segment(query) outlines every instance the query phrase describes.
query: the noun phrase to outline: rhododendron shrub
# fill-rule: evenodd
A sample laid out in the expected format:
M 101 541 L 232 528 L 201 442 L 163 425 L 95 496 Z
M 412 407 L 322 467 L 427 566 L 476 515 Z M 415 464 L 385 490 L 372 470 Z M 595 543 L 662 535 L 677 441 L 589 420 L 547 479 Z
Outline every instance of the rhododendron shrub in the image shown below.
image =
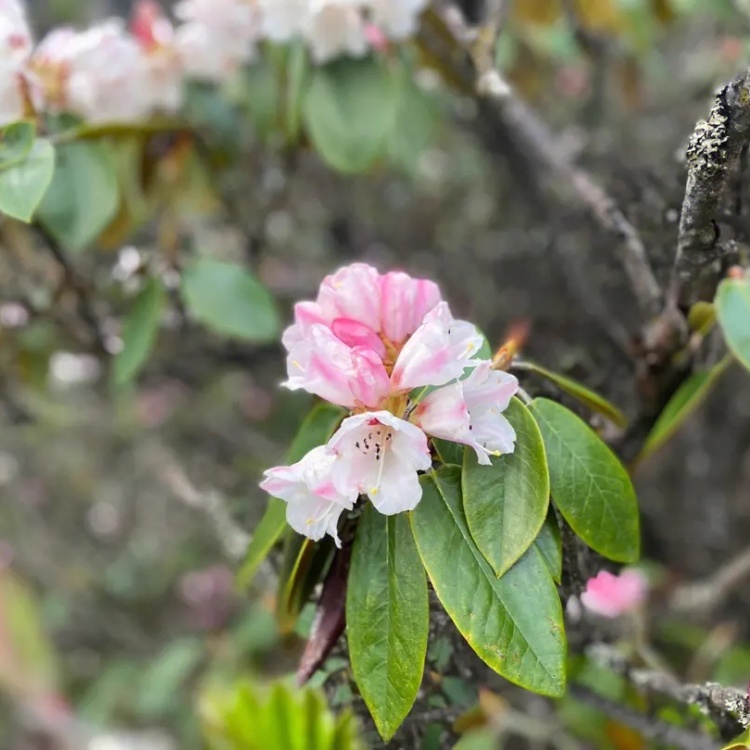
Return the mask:
M 506 679 L 545 695 L 560 695 L 564 691 L 566 646 L 558 586 L 563 573 L 559 521 L 563 519 L 591 548 L 618 561 L 633 561 L 638 555 L 638 514 L 634 492 L 626 473 L 608 447 L 573 412 L 547 399 L 530 400 L 509 370 L 516 348 L 511 340 L 493 357 L 485 338 L 472 323 L 455 317 L 435 283 L 397 271 L 383 272 L 357 262 L 324 278 L 315 300 L 299 302 L 282 340 L 287 353 L 285 389 L 306 391 L 319 400 L 297 436 L 292 463 L 268 469 L 260 486 L 274 498 L 250 545 L 244 573 L 247 578 L 288 527 L 307 541 L 288 544 L 281 598 L 285 618 L 294 619 L 296 610 L 284 592 L 308 589 L 329 570 L 319 602 L 321 624 L 335 620 L 334 611 L 344 608 L 353 675 L 383 737 L 389 739 L 409 712 L 422 682 L 429 620 L 428 585 L 432 586 L 449 616 L 479 656 Z M 634 585 L 639 574 L 627 572 L 603 593 L 593 580 L 583 602 L 592 610 L 612 617 L 636 605 L 642 590 Z M 300 678 L 308 678 L 341 631 L 320 625 L 311 635 L 313 662 L 303 656 Z M 346 584 L 345 600 L 328 592 Z

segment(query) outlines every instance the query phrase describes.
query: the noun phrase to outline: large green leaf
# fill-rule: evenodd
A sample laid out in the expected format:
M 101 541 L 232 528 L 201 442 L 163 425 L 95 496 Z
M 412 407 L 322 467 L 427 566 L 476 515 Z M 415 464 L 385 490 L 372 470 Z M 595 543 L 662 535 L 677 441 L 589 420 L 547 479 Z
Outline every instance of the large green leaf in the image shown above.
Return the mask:
M 34 144 L 36 129 L 35 124 L 31 121 L 20 121 L 0 128 L 0 169 L 7 168 L 24 160 L 30 152 Z
M 243 563 L 238 575 L 238 584 L 243 587 L 249 585 L 260 565 L 286 529 L 286 502 L 276 498 L 271 498 L 265 513 L 255 529 Z M 327 442 L 346 413 L 341 408 L 327 403 L 320 403 L 311 410 L 302 423 L 290 447 L 286 457 L 286 463 L 291 464 L 296 462 L 312 449 Z
M 560 531 L 553 511 L 550 511 L 547 518 L 534 542 L 535 547 L 539 552 L 544 560 L 554 581 L 559 584 L 562 578 L 562 543 Z
M 618 426 L 623 427 L 627 424 L 627 420 L 621 410 L 599 394 L 591 390 L 572 378 L 549 370 L 533 362 L 524 361 L 518 364 L 518 369 L 531 372 L 552 382 L 561 390 L 585 405 L 591 410 L 604 416 Z
M 545 695 L 558 696 L 564 693 L 566 647 L 561 604 L 556 587 L 537 548 L 532 548 L 499 580 L 472 539 L 463 513 L 460 490 L 460 467 L 448 466 L 422 478 L 423 497 L 411 517 L 417 547 L 435 591 L 446 611 L 469 644 L 486 663 L 505 678 L 525 688 Z
M 185 268 L 182 279 L 181 293 L 188 309 L 202 323 L 221 333 L 254 342 L 267 342 L 276 339 L 280 330 L 280 317 L 275 301 L 269 292 L 254 275 L 239 265 L 205 258 L 194 261 Z
M 91 244 L 107 226 L 116 214 L 119 203 L 119 194 L 115 166 L 105 145 L 97 142 L 72 142 L 58 147 L 54 177 L 38 209 L 39 220 L 56 240 L 69 250 L 81 250 Z
M 732 361 L 732 357 L 727 357 L 709 370 L 694 373 L 678 388 L 665 407 L 649 434 L 639 458 L 642 459 L 656 451 L 671 438 L 704 401 L 720 376 Z
M 723 280 L 719 286 L 715 303 L 719 320 L 729 347 L 735 356 L 746 368 L 750 371 L 750 279 L 745 278 L 739 279 L 731 278 Z
M 161 282 L 155 278 L 150 278 L 136 299 L 124 323 L 122 333 L 123 347 L 114 360 L 114 377 L 116 385 L 121 386 L 133 380 L 146 362 L 155 344 L 161 318 L 167 302 L 167 294 Z
M 346 173 L 356 173 L 366 170 L 387 148 L 388 138 L 396 124 L 396 116 L 399 100 L 399 91 L 396 78 L 382 62 L 373 58 L 358 60 L 344 58 L 315 68 L 303 104 L 303 120 L 310 139 L 322 158 L 333 168 Z
M 745 750 L 750 747 L 750 729 L 747 729 L 739 736 L 732 741 L 722 747 L 721 750 Z
M 29 222 L 50 186 L 55 168 L 55 150 L 47 139 L 37 139 L 28 154 L 20 161 L 0 170 L 0 212 L 25 222 Z
M 368 504 L 359 523 L 347 583 L 346 616 L 349 652 L 355 680 L 383 739 L 387 741 L 392 737 L 412 707 L 421 684 L 426 654 L 429 619 L 429 607 L 426 577 L 406 514 L 385 517 Z
M 491 467 L 478 464 L 474 451 L 465 451 L 462 484 L 465 515 L 472 537 L 498 577 L 504 574 L 529 548 L 538 534 L 547 515 L 550 489 L 544 445 L 538 426 L 526 407 L 514 398 L 504 414 L 515 428 L 517 440 L 514 452 L 493 459 Z
M 539 425 L 546 447 L 553 501 L 576 534 L 593 549 L 608 558 L 622 562 L 634 562 L 639 557 L 639 517 L 636 495 L 628 473 L 611 450 L 580 418 L 564 407 L 550 400 L 540 398 L 533 401 L 531 411 Z

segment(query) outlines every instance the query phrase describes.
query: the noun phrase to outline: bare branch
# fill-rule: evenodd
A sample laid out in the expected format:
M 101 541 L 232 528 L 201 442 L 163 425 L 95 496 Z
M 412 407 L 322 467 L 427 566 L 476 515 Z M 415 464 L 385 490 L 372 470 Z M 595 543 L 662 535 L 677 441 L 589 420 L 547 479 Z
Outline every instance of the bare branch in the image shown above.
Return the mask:
M 682 585 L 675 590 L 670 598 L 670 607 L 674 610 L 681 613 L 699 613 L 708 615 L 724 602 L 734 588 L 750 575 L 750 548 L 748 548 L 727 563 L 712 575 L 702 580 Z
M 629 707 L 607 698 L 589 689 L 576 685 L 572 685 L 569 690 L 571 696 L 594 707 L 606 715 L 633 729 L 646 739 L 656 741 L 661 745 L 679 748 L 683 750 L 715 750 L 717 742 L 709 737 L 641 713 Z
M 686 155 L 688 174 L 679 227 L 678 244 L 669 299 L 674 303 L 687 306 L 700 299 L 710 299 L 715 291 L 721 251 L 717 244 L 718 234 L 717 225 L 722 201 L 733 170 L 738 164 L 742 150 L 750 138 L 750 70 L 725 86 L 717 95 L 708 120 L 699 121 L 690 139 Z
M 655 316 L 662 307 L 662 291 L 650 265 L 645 248 L 639 234 L 612 198 L 584 171 L 573 164 L 567 152 L 561 148 L 544 122 L 518 97 L 494 65 L 494 55 L 488 54 L 493 38 L 490 33 L 497 30 L 495 24 L 490 24 L 489 29 L 480 30 L 478 37 L 467 27 L 459 10 L 451 7 L 446 22 L 458 45 L 466 50 L 472 65 L 476 83 L 476 92 L 491 106 L 493 114 L 511 133 L 524 152 L 533 158 L 545 172 L 549 174 L 558 188 L 573 192 L 586 210 L 603 229 L 619 238 L 619 256 L 641 309 L 647 317 Z
M 640 692 L 647 694 L 656 694 L 670 699 L 679 704 L 696 706 L 714 721 L 724 735 L 730 736 L 738 734 L 750 724 L 750 708 L 746 691 L 731 687 L 724 687 L 716 683 L 694 684 L 683 684 L 671 675 L 659 670 L 633 667 L 622 654 L 607 644 L 597 644 L 587 648 L 587 655 L 597 662 L 628 679 L 631 684 Z
M 235 561 L 242 559 L 250 541 L 250 535 L 234 521 L 223 496 L 215 490 L 201 491 L 195 487 L 187 474 L 167 448 L 159 443 L 152 443 L 148 445 L 147 454 L 149 461 L 156 471 L 164 484 L 182 503 L 189 507 L 200 511 L 206 516 L 223 548 L 228 559 Z

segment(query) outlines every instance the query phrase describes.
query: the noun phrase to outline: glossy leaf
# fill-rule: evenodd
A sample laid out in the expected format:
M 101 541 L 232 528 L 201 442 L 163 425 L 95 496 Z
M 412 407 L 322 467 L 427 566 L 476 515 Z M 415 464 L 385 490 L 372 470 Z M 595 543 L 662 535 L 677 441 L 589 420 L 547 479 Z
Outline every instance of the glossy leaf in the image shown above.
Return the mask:
M 20 121 L 0 128 L 0 169 L 4 169 L 22 161 L 27 157 L 34 145 L 36 128 L 32 121 Z
M 382 737 L 387 741 L 392 737 L 412 707 L 420 687 L 424 670 L 429 622 L 429 607 L 426 577 L 406 514 L 385 517 L 368 504 L 358 525 L 347 586 L 346 616 L 349 652 L 355 680 Z
M 715 301 L 718 317 L 727 343 L 734 356 L 750 371 L 750 280 L 746 278 L 739 279 L 731 278 L 721 281 Z
M 334 551 L 333 541 L 329 536 L 317 543 L 298 534 L 288 536 L 285 545 L 284 562 L 279 577 L 280 590 L 277 600 L 276 612 L 279 631 L 283 634 L 291 633 L 294 629 L 301 610 L 309 598 L 315 586 L 323 576 Z
M 441 462 L 445 464 L 450 464 L 463 466 L 465 445 L 443 439 L 433 438 L 432 443 L 436 453 Z
M 463 500 L 466 519 L 474 541 L 499 578 L 531 547 L 547 516 L 550 489 L 544 445 L 538 426 L 526 407 L 514 398 L 504 414 L 516 430 L 517 440 L 514 452 L 493 459 L 491 467 L 478 464 L 475 452 L 471 450 L 465 451 L 462 480 Z
M 161 282 L 155 278 L 150 278 L 136 299 L 124 323 L 122 333 L 123 347 L 114 360 L 114 377 L 116 385 L 123 386 L 134 379 L 147 361 L 156 341 L 159 326 L 167 301 L 167 294 Z
M 642 459 L 656 451 L 672 437 L 703 402 L 710 392 L 718 379 L 732 361 L 732 357 L 727 357 L 709 370 L 693 373 L 676 391 L 667 404 L 654 425 L 645 443 L 639 459 Z
M 187 308 L 202 323 L 220 333 L 254 342 L 266 342 L 274 340 L 279 334 L 281 322 L 276 303 L 269 292 L 252 273 L 238 265 L 204 258 L 194 261 L 186 267 L 183 273 L 181 292 Z
M 55 150 L 47 139 L 37 139 L 24 159 L 12 165 L 0 170 L 0 213 L 25 222 L 30 222 L 50 185 L 55 169 Z
M 499 580 L 473 541 L 463 513 L 460 489 L 460 468 L 449 466 L 422 478 L 423 497 L 411 517 L 417 547 L 438 598 L 460 632 L 482 660 L 508 680 L 534 692 L 555 696 L 563 695 L 565 687 L 566 640 L 564 636 L 562 608 L 556 587 L 539 552 L 533 547 Z
M 321 692 L 309 688 L 295 689 L 282 682 L 277 682 L 269 689 L 248 681 L 239 682 L 227 689 L 210 683 L 202 691 L 199 701 L 199 710 L 210 750 L 363 750 L 351 712 L 345 711 L 336 716 L 329 710 Z
M 552 382 L 560 389 L 586 406 L 593 411 L 602 415 L 621 428 L 627 424 L 627 419 L 619 409 L 601 395 L 587 388 L 578 382 L 568 377 L 552 371 L 532 362 L 524 361 L 520 369 L 536 374 Z
M 552 499 L 573 531 L 593 549 L 606 557 L 621 562 L 634 562 L 639 557 L 639 517 L 636 495 L 628 473 L 608 446 L 580 418 L 564 407 L 550 400 L 539 398 L 532 403 L 531 411 L 538 423 L 545 442 L 550 475 Z
M 550 512 L 538 535 L 534 541 L 535 546 L 544 560 L 553 579 L 557 584 L 561 584 L 562 574 L 562 543 L 560 531 L 555 517 L 554 512 Z
M 38 217 L 53 237 L 69 250 L 80 250 L 91 244 L 108 225 L 115 215 L 119 204 L 118 186 L 114 164 L 104 144 L 95 142 L 72 142 L 58 147 L 54 177 L 39 207 Z
M 354 60 L 350 58 L 343 58 L 334 62 L 315 68 L 303 104 L 303 120 L 310 139 L 320 155 L 331 167 L 345 173 L 363 172 L 386 151 L 390 134 L 395 126 L 399 97 L 397 82 L 386 66 L 376 59 Z
M 746 731 L 729 743 L 723 746 L 721 750 L 745 750 L 750 747 L 750 729 L 747 729 Z
M 244 588 L 249 584 L 263 561 L 286 529 L 286 502 L 272 497 L 262 518 L 256 527 L 242 566 L 238 574 L 238 584 Z M 297 462 L 308 452 L 314 448 L 325 443 L 333 433 L 345 414 L 343 409 L 327 403 L 319 403 L 308 414 L 300 426 L 286 456 L 285 463 L 290 464 Z

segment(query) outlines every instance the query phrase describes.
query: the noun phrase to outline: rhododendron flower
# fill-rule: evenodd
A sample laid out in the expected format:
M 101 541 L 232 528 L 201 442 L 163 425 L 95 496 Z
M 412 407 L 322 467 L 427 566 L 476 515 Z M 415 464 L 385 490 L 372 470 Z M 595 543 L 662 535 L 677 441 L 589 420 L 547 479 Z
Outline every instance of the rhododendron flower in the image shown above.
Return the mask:
M 17 65 L 11 62 L 0 61 L 0 127 L 13 123 L 23 118 L 25 110 L 24 84 L 22 75 Z
M 340 547 L 340 542 L 337 531 L 337 526 L 340 515 L 346 509 L 351 509 L 357 496 L 357 491 L 341 492 L 333 485 L 331 471 L 336 459 L 321 446 L 309 452 L 298 462 L 292 466 L 272 468 L 265 472 L 265 478 L 260 486 L 269 493 L 287 502 L 287 521 L 294 530 L 314 540 L 319 540 L 326 534 L 331 535 Z
M 429 0 L 370 0 L 372 11 L 373 22 L 379 27 L 390 37 L 396 39 L 401 39 L 411 35 L 417 30 L 419 16 L 429 3 Z
M 646 579 L 640 571 L 632 569 L 622 571 L 619 575 L 614 575 L 606 571 L 602 571 L 595 577 L 589 579 L 585 590 L 581 596 L 581 601 L 584 606 L 593 612 L 602 616 L 610 618 L 618 617 L 639 607 L 645 599 L 648 587 Z
M 183 68 L 176 45 L 174 27 L 155 0 L 139 0 L 135 5 L 130 27 L 132 33 L 142 52 L 147 101 L 150 109 L 174 112 L 181 106 L 183 100 L 184 84 Z
M 0 61 L 4 64 L 13 63 L 17 64 L 25 62 L 31 53 L 33 41 L 27 20 L 24 5 L 18 0 L 0 0 Z
M 483 343 L 482 337 L 472 324 L 462 321 L 454 320 L 446 303 L 441 302 L 425 316 L 423 323 L 406 342 L 396 361 L 391 379 L 394 390 L 406 390 L 429 385 L 439 386 L 461 376 L 466 367 L 480 362 L 475 357 Z
M 478 358 L 484 340 L 473 324 L 454 319 L 435 284 L 397 271 L 382 275 L 369 265 L 356 262 L 323 279 L 316 300 L 297 303 L 294 313 L 295 321 L 281 338 L 288 351 L 286 388 L 304 390 L 352 411 L 322 450 L 329 457 L 330 483 L 344 499 L 366 496 L 381 513 L 389 515 L 414 509 L 422 496 L 418 473 L 429 470 L 432 464 L 428 435 L 465 444 L 475 449 L 480 463 L 490 464 L 490 457 L 514 451 L 515 431 L 502 414 L 519 387 L 515 376 L 494 370 L 492 361 Z M 321 504 L 320 526 L 313 524 L 315 533 L 333 529 L 330 513 L 337 518 L 340 511 Z M 312 504 L 314 495 L 329 503 L 331 499 L 308 482 L 304 487 L 306 501 Z M 267 477 L 298 477 L 297 467 L 280 468 L 267 471 Z M 273 494 L 275 486 L 267 479 L 262 486 Z
M 243 64 L 254 58 L 255 46 L 261 35 L 261 17 L 255 3 L 248 0 L 182 0 L 175 8 L 175 15 L 184 22 L 176 30 L 176 42 L 185 71 L 190 77 L 222 83 Z
M 422 495 L 417 472 L 429 470 L 432 461 L 426 436 L 418 427 L 385 411 L 376 411 L 356 415 L 345 419 L 340 428 L 328 443 L 327 450 L 333 453 L 337 458 L 332 467 L 332 476 L 335 487 L 346 496 L 351 492 L 368 495 L 375 507 L 385 515 L 411 510 L 417 505 Z
M 313 59 L 319 64 L 345 54 L 359 58 L 366 53 L 369 47 L 365 33 L 365 22 L 361 11 L 348 0 L 339 0 L 339 2 L 328 2 L 316 13 L 312 16 L 306 36 Z
M 466 379 L 433 391 L 422 400 L 414 411 L 413 419 L 425 432 L 433 436 L 469 445 L 475 450 L 479 464 L 490 465 L 490 456 L 496 456 L 513 451 L 516 437 L 514 429 L 502 413 L 508 406 L 512 397 L 518 391 L 518 380 L 507 372 L 491 370 L 491 362 L 485 361 L 475 367 Z

